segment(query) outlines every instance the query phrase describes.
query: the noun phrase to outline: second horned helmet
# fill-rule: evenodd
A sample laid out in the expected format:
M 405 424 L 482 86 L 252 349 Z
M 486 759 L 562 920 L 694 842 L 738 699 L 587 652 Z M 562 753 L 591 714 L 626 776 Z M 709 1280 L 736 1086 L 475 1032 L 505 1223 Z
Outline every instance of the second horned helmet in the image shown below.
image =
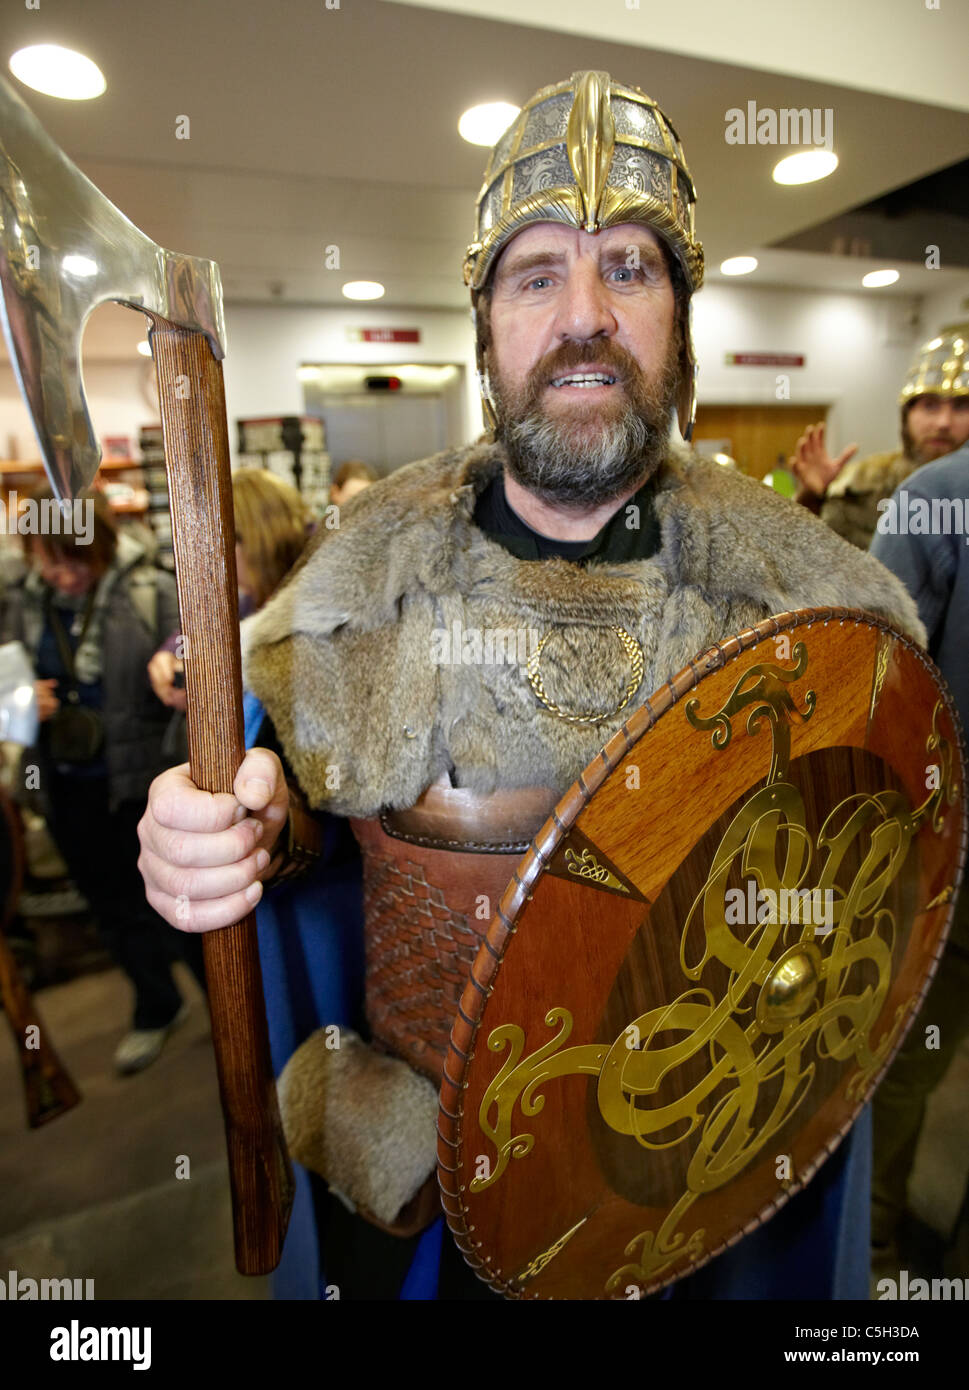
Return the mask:
M 683 270 L 687 292 L 679 308 L 683 340 L 678 416 L 681 433 L 689 439 L 694 421 L 696 364 L 691 331 L 691 295 L 703 283 L 703 249 L 695 234 L 695 190 L 678 136 L 669 120 L 652 99 L 637 88 L 614 83 L 607 72 L 575 72 L 569 80 L 542 89 L 530 99 L 493 148 L 476 205 L 475 234 L 464 263 L 464 280 L 471 288 L 473 310 L 501 251 L 516 234 L 534 222 L 555 221 L 592 233 L 627 222 L 647 225 L 665 242 Z M 479 331 L 477 353 L 486 423 L 494 429 L 496 418 Z

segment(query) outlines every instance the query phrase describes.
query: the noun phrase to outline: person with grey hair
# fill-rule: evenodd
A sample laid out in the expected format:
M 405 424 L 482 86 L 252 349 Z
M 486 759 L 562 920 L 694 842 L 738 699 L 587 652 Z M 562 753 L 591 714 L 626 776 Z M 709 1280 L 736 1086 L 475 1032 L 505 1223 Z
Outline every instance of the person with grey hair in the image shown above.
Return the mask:
M 786 609 L 860 605 L 922 638 L 913 603 L 881 565 L 757 482 L 704 460 L 671 438 L 674 413 L 689 437 L 696 385 L 689 304 L 704 275 L 693 188 L 680 141 L 664 113 L 641 90 L 586 71 L 536 94 L 491 153 L 466 262 L 488 439 L 406 466 L 364 491 L 332 532 L 321 527 L 295 572 L 255 619 L 246 677 L 269 717 L 236 777 L 234 797 L 201 794 L 183 768 L 156 781 L 142 826 L 142 865 L 149 901 L 184 930 L 205 931 L 237 921 L 272 884 L 316 861 L 320 874 L 339 866 L 334 829 L 348 817 L 362 840 L 379 837 L 381 873 L 413 844 L 435 846 L 445 878 L 424 886 L 402 860 L 400 887 L 387 898 L 373 879 L 367 891 L 368 979 L 388 978 L 402 1032 L 394 1059 L 361 1041 L 328 1050 L 315 1032 L 288 1060 L 280 1090 L 290 1146 L 358 1210 L 320 1203 L 320 1259 L 342 1298 L 488 1296 L 441 1238 L 441 1207 L 434 1172 L 435 1076 L 440 1076 L 457 973 L 440 962 L 436 986 L 426 985 L 406 944 L 439 920 L 474 935 L 448 898 L 486 863 L 482 853 L 459 853 L 514 807 L 529 836 L 640 700 L 715 642 Z M 763 1229 L 676 1286 L 677 1297 L 861 1296 L 868 1283 L 864 1131 Z M 475 658 L 475 634 L 512 630 L 541 634 L 540 664 Z M 393 1144 L 376 1101 L 393 1091 Z M 360 923 L 330 923 L 342 943 L 357 939 Z M 446 656 L 438 649 L 440 634 L 466 634 Z M 428 1010 L 445 1025 L 411 1036 Z M 331 909 L 319 890 L 315 909 L 323 922 Z M 397 824 L 409 812 L 419 813 L 420 827 Z M 352 1021 L 331 1015 L 309 1025 Z

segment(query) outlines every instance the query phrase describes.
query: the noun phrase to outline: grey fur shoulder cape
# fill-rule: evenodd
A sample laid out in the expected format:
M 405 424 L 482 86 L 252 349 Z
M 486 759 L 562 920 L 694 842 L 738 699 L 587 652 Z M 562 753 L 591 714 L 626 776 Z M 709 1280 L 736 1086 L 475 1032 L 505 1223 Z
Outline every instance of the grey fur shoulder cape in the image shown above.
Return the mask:
M 876 613 L 924 644 L 916 608 L 898 581 L 877 561 L 849 545 L 808 512 L 749 478 L 683 450 L 671 450 L 656 479 L 656 510 L 661 530 L 661 550 L 647 561 L 581 566 L 559 559 L 523 562 L 486 536 L 471 521 L 477 496 L 504 464 L 501 446 L 479 443 L 406 466 L 359 495 L 344 511 L 337 529 L 321 527 L 286 583 L 250 624 L 245 682 L 263 702 L 310 805 L 347 815 L 372 816 L 383 807 L 410 807 L 431 782 L 446 774 L 453 784 L 486 793 L 500 786 L 546 786 L 562 793 L 640 701 L 712 644 L 777 612 L 805 607 L 850 606 Z M 525 661 L 546 636 L 539 663 L 545 699 L 559 711 L 602 715 L 596 723 L 570 724 L 541 703 L 528 677 Z M 616 712 L 630 679 L 630 659 L 617 627 L 639 640 L 646 660 L 643 681 L 624 712 Z

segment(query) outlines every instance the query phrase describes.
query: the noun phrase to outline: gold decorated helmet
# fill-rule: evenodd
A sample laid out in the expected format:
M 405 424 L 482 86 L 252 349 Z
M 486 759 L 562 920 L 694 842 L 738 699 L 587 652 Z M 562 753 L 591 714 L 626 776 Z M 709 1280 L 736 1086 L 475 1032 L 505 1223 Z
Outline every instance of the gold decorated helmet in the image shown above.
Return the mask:
M 556 221 L 591 233 L 622 223 L 644 223 L 665 241 L 682 268 L 688 290 L 682 305 L 683 357 L 678 416 L 682 434 L 689 439 L 694 419 L 696 366 L 691 332 L 690 295 L 703 284 L 703 249 L 695 234 L 695 191 L 680 141 L 670 121 L 651 98 L 638 89 L 613 82 L 607 72 L 587 71 L 573 74 L 570 80 L 544 88 L 531 98 L 493 148 L 476 205 L 475 237 L 464 260 L 464 281 L 471 287 L 473 309 L 502 248 L 519 232 L 534 222 Z M 487 424 L 493 429 L 496 423 L 479 332 L 478 367 Z
M 969 321 L 942 328 L 938 335 L 922 345 L 917 358 L 910 368 L 898 402 L 903 408 L 920 396 L 930 394 L 951 398 L 969 395 Z

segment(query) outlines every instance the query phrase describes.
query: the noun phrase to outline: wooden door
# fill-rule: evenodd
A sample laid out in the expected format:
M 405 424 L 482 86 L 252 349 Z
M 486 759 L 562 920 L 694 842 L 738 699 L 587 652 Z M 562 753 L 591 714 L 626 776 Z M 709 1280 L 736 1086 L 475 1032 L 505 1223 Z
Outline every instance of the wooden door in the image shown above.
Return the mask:
M 823 405 L 702 405 L 698 407 L 693 442 L 704 440 L 723 441 L 721 447 L 736 460 L 741 470 L 760 479 L 780 464 L 786 465 L 799 437 L 809 425 L 826 421 L 828 407 Z

